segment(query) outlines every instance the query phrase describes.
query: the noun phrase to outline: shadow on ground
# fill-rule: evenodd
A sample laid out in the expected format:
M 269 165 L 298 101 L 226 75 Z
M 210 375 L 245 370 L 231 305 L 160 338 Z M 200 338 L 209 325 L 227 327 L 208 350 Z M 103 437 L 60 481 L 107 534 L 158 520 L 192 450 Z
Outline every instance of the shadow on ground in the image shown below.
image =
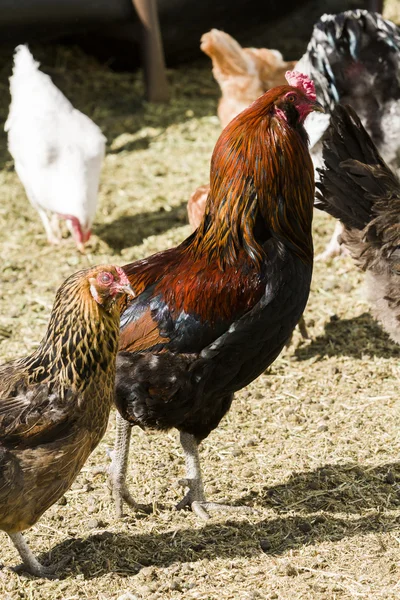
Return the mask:
M 94 233 L 109 245 L 113 250 L 120 251 L 125 248 L 140 245 L 148 237 L 152 235 L 158 235 L 167 231 L 173 228 L 187 224 L 187 203 L 185 202 L 167 211 L 165 210 L 154 211 L 133 215 L 124 215 L 109 223 L 103 224 L 99 224 L 94 227 Z
M 398 528 L 397 520 L 387 511 L 398 507 L 400 503 L 400 462 L 375 466 L 361 466 L 353 464 L 326 465 L 311 472 L 293 474 L 285 484 L 265 489 L 261 496 L 255 494 L 238 499 L 236 504 L 261 504 L 273 510 L 271 516 L 256 523 L 232 518 L 235 513 L 227 514 L 227 521 L 206 524 L 202 527 L 134 535 L 123 533 L 124 524 L 121 520 L 121 533 L 102 532 L 83 539 L 69 539 L 54 547 L 52 560 L 59 560 L 69 555 L 72 561 L 60 576 L 83 574 L 88 579 L 98 577 L 112 570 L 120 575 L 130 576 L 145 566 L 166 567 L 174 563 L 193 562 L 207 559 L 249 557 L 261 553 L 279 555 L 302 546 L 327 541 L 335 541 L 372 532 L 387 532 Z M 47 556 L 38 557 L 45 562 Z
M 340 319 L 336 316 L 331 317 L 330 321 L 325 324 L 325 333 L 314 338 L 310 344 L 299 347 L 295 350 L 295 356 L 300 360 L 307 360 L 315 356 L 351 356 L 359 359 L 364 355 L 400 358 L 400 347 L 393 342 L 369 313 L 364 313 L 351 319 Z

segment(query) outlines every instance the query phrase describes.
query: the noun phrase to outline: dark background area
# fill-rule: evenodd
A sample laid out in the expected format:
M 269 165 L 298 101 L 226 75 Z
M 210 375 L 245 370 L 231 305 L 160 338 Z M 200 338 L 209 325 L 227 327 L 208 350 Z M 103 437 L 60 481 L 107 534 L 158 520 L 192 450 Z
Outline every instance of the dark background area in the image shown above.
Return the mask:
M 367 7 L 367 2 L 359 0 L 286 0 L 282 2 L 271 0 L 158 0 L 157 4 L 167 66 L 171 67 L 204 57 L 199 48 L 201 35 L 213 27 L 227 31 L 245 45 L 278 48 L 284 52 L 286 59 L 299 59 L 299 46 L 305 47 L 310 36 L 314 22 L 325 12 L 338 12 L 359 7 Z M 1 0 L 0 20 L 2 47 L 11 49 L 19 43 L 34 42 L 77 44 L 86 51 L 118 70 L 132 70 L 141 64 L 140 47 L 140 27 L 137 15 L 130 0 Z M 288 21 L 283 34 L 281 26 L 276 34 L 272 25 L 276 19 Z M 297 45 L 292 45 L 295 36 Z

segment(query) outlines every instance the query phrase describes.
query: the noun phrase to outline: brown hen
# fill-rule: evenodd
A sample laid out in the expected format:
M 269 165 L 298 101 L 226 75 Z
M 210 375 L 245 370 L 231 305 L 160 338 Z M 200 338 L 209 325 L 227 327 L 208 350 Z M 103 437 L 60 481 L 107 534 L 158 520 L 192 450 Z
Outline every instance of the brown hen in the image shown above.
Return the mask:
M 106 265 L 81 271 L 68 278 L 58 290 L 46 334 L 37 350 L 31 355 L 0 366 L 0 529 L 8 533 L 21 556 L 26 570 L 37 576 L 50 576 L 58 566 L 45 567 L 34 557 L 21 532 L 33 526 L 44 512 L 68 490 L 90 454 L 98 444 L 105 432 L 112 403 L 115 374 L 115 363 L 118 345 L 120 310 L 117 300 L 125 293 L 134 295 L 122 268 Z

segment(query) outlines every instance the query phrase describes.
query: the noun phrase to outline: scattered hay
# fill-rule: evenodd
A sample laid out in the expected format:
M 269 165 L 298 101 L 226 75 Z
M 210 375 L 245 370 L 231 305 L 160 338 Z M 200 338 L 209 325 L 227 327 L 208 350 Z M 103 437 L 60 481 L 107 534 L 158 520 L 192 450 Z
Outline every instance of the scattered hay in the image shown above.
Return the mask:
M 105 448 L 113 441 L 113 418 L 106 436 L 65 498 L 50 509 L 26 537 L 40 559 L 72 557 L 60 581 L 40 581 L 4 570 L 0 571 L 0 597 L 8 600 L 33 599 L 165 600 L 348 599 L 356 597 L 387 600 L 399 597 L 399 562 L 400 474 L 399 351 L 370 316 L 361 292 L 362 276 L 347 257 L 327 264 L 317 263 L 306 318 L 311 341 L 303 342 L 296 332 L 292 345 L 262 377 L 238 394 L 230 414 L 203 445 L 202 456 L 206 491 L 210 498 L 254 506 L 254 514 L 215 515 L 205 525 L 190 513 L 178 513 L 173 509 L 182 492 L 175 483 L 182 476 L 183 464 L 176 433 L 161 434 L 134 430 L 129 485 L 137 500 L 151 508 L 151 514 L 130 512 L 118 523 L 103 476 L 93 477 L 91 468 L 106 463 Z M 35 349 L 44 331 L 57 286 L 71 272 L 92 264 L 109 261 L 122 264 L 181 241 L 189 232 L 186 216 L 186 201 L 195 187 L 207 181 L 210 155 L 220 129 L 215 114 L 218 93 L 207 64 L 169 72 L 172 100 L 169 106 L 152 106 L 143 101 L 143 85 L 140 75 L 112 73 L 75 49 L 55 48 L 51 64 L 45 47 L 32 47 L 33 52 L 72 102 L 101 126 L 108 140 L 108 152 L 102 175 L 100 205 L 87 255 L 78 255 L 69 237 L 56 249 L 48 247 L 40 220 L 28 203 L 5 148 L 5 135 L 0 131 L 0 240 L 2 251 L 0 309 L 0 354 L 3 361 Z M 321 251 L 333 228 L 332 220 L 318 212 L 315 219 L 315 252 Z M 9 61 L 0 71 L 1 116 L 4 120 L 8 109 L 7 77 L 11 69 Z M 9 566 L 19 561 L 15 551 L 3 535 L 2 561 Z

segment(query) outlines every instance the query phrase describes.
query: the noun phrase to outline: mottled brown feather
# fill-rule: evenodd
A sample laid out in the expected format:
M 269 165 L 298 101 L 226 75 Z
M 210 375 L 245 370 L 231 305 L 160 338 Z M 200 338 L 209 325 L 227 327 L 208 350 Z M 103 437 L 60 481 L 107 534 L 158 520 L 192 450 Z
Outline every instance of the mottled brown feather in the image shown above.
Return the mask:
M 115 267 L 107 266 L 88 269 L 71 276 L 58 290 L 46 333 L 37 350 L 31 355 L 0 366 L 0 528 L 9 533 L 19 532 L 33 525 L 45 510 L 67 491 L 89 455 L 105 433 L 113 398 L 115 374 L 115 362 L 118 345 L 120 311 L 114 297 L 105 300 L 103 306 L 97 303 L 90 292 L 91 278 L 104 269 L 111 271 Z

